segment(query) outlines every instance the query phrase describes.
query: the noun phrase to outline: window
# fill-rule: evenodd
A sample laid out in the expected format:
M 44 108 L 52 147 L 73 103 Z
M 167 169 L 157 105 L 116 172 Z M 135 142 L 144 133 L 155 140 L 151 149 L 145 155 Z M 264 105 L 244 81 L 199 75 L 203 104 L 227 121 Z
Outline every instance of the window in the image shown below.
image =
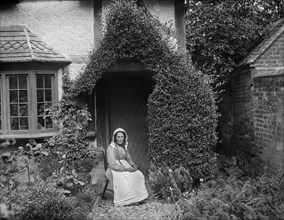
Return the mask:
M 37 99 L 37 117 L 38 129 L 48 129 L 53 128 L 53 126 L 51 118 L 46 116 L 46 109 L 51 106 L 51 105 L 53 101 L 52 94 L 53 89 L 52 84 L 52 76 L 50 75 L 37 75 L 36 78 Z
M 15 75 L 17 76 L 10 75 L 12 76 L 7 76 L 8 80 L 8 85 L 9 97 L 8 101 L 9 105 L 8 104 L 9 112 L 9 130 L 29 130 L 29 107 L 28 84 L 28 77 L 25 75 Z
M 47 117 L 46 109 L 58 100 L 57 97 L 57 81 L 56 74 L 49 72 L 26 71 L 28 72 L 17 71 L 19 72 L 9 72 L 1 73 L 1 79 L 0 83 L 2 90 L 0 88 L 0 102 L 1 106 L 0 110 L 0 129 L 2 134 L 11 135 L 22 135 L 31 134 L 27 137 L 37 137 L 36 134 L 43 134 L 49 132 L 56 131 L 50 117 Z

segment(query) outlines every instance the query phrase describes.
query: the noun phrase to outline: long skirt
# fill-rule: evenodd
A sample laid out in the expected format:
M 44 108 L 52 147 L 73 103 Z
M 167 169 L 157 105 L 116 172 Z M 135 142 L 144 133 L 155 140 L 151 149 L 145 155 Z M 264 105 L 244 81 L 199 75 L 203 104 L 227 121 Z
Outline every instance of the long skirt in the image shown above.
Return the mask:
M 147 198 L 148 198 L 148 193 L 145 184 L 145 180 L 144 176 L 141 171 L 138 170 L 134 172 L 120 172 L 112 170 L 111 171 L 113 180 L 114 196 L 114 204 L 117 206 L 121 206 L 128 205 L 130 204 L 139 202 Z M 126 160 L 120 160 L 120 161 L 124 166 L 125 167 L 130 167 L 130 166 Z

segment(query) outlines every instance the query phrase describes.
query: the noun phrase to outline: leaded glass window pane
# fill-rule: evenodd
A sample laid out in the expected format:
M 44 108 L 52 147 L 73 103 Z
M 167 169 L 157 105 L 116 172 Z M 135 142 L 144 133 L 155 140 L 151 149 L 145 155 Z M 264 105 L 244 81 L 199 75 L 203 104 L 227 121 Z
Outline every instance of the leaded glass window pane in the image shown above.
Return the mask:
M 29 110 L 28 105 L 29 107 L 28 86 L 28 79 L 26 75 L 17 75 L 15 76 L 8 76 L 9 94 L 9 102 L 10 124 L 9 126 L 10 130 L 28 130 L 29 128 Z
M 53 101 L 52 92 L 53 87 L 52 80 L 52 76 L 48 75 L 37 75 L 37 80 L 36 78 L 37 86 L 37 115 L 38 129 L 48 129 L 53 128 L 53 124 L 51 119 L 45 115 L 47 115 L 47 113 L 46 109 L 51 105 Z

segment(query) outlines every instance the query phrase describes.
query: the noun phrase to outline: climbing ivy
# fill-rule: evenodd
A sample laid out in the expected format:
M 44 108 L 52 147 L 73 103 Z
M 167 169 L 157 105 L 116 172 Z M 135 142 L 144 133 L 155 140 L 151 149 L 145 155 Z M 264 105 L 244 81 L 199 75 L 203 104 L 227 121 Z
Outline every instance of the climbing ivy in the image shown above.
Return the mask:
M 185 56 L 181 54 L 172 47 L 171 39 L 165 33 L 165 29 L 159 22 L 137 6 L 133 1 L 117 1 L 108 7 L 103 28 L 103 38 L 98 49 L 94 50 L 90 56 L 90 61 L 87 66 L 74 83 L 73 94 L 77 96 L 82 93 L 86 93 L 95 86 L 97 81 L 110 66 L 124 60 L 133 60 L 142 63 L 149 71 L 153 72 L 153 79 L 155 82 L 152 95 L 151 93 L 148 100 L 148 113 L 147 117 L 149 137 L 149 148 L 148 152 L 149 160 L 158 166 L 166 164 L 172 167 L 178 167 L 182 165 L 190 169 L 193 176 L 197 178 L 203 176 L 209 175 L 214 163 L 215 156 L 212 149 L 216 143 L 216 130 L 217 118 L 216 107 L 212 90 L 208 83 L 209 79 L 205 79 L 203 75 L 186 64 L 185 60 Z

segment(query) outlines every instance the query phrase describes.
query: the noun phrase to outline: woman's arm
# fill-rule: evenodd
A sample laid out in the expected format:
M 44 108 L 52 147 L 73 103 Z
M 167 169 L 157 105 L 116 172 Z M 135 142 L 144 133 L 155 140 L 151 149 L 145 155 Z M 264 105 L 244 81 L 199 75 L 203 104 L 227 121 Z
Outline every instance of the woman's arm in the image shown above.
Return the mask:
M 128 151 L 126 149 L 126 158 L 127 162 L 131 165 L 129 166 L 133 166 L 132 167 L 137 169 L 137 166 L 133 161 Z
M 109 146 L 107 149 L 107 159 L 109 167 L 113 170 L 122 172 L 126 169 L 125 168 L 123 165 L 119 164 L 116 163 L 115 150 L 113 147 Z

